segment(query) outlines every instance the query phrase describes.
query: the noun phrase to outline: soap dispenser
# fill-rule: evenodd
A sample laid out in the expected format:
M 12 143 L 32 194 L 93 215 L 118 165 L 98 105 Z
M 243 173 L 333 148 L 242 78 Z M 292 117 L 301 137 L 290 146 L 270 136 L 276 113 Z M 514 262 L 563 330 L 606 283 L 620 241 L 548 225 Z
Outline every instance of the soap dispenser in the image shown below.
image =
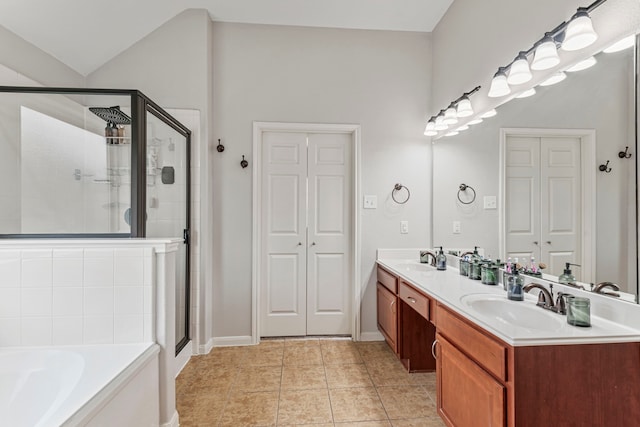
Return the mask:
M 575 285 L 576 281 L 576 277 L 572 274 L 572 272 L 570 268 L 571 265 L 578 266 L 580 265 L 569 263 L 567 262 L 563 273 L 560 277 L 559 275 L 558 281 L 560 284 L 569 285 Z
M 446 270 L 446 265 L 447 261 L 446 256 L 443 251 L 443 247 L 441 246 L 440 245 L 440 249 L 436 257 L 436 262 L 437 270 Z
M 471 256 L 470 262 L 473 263 L 474 261 L 475 260 L 482 261 L 482 257 L 479 255 L 478 250 L 478 246 L 474 246 L 474 250 L 472 255 Z

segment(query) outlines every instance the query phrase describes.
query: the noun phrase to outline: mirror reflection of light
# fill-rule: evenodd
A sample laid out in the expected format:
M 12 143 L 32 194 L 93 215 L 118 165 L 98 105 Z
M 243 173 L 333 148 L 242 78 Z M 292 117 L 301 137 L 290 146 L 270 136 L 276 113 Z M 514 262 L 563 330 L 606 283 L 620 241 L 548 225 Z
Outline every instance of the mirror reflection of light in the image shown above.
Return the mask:
M 495 109 L 491 109 L 493 110 L 490 110 L 480 116 L 483 119 L 493 117 L 497 115 L 497 113 Z
M 483 122 L 483 120 L 482 118 L 478 118 L 473 120 L 472 120 L 467 123 L 469 125 L 473 125 L 478 124 Z
M 445 136 L 449 137 L 452 136 L 458 135 L 460 133 L 457 131 L 452 131 L 448 133 Z
M 603 52 L 608 53 L 613 53 L 621 51 L 634 46 L 635 42 L 635 35 L 631 35 L 626 37 L 616 42 L 610 46 L 604 49 Z
M 595 65 L 597 62 L 596 58 L 592 56 L 588 58 L 577 63 L 571 67 L 566 70 L 568 72 L 575 72 L 584 70 L 589 68 Z
M 562 81 L 566 78 L 566 74 L 563 72 L 557 72 L 550 77 L 546 80 L 544 82 L 540 83 L 540 86 L 550 86 L 558 83 Z
M 456 129 L 457 133 L 458 132 L 464 131 L 469 129 L 469 126 L 467 125 L 463 125 Z
M 523 92 L 516 96 L 516 98 L 526 98 L 532 96 L 536 94 L 536 92 L 535 88 L 531 88 Z

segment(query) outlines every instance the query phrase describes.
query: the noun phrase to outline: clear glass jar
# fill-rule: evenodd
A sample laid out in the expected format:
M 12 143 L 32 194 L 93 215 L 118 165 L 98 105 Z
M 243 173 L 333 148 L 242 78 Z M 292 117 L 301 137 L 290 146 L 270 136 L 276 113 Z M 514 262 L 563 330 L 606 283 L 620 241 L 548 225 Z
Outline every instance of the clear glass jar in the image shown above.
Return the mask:
M 587 327 L 591 326 L 590 319 L 590 299 L 582 297 L 567 297 L 567 323 L 574 326 Z
M 498 285 L 499 269 L 498 265 L 494 264 L 484 263 L 481 268 L 482 272 L 481 273 L 481 280 L 483 284 L 490 285 Z
M 464 259 L 461 259 L 459 265 L 459 271 L 460 275 L 464 276 L 468 276 L 469 275 L 469 271 L 470 265 L 469 261 Z
M 480 280 L 481 278 L 481 267 L 479 261 L 475 260 L 470 265 L 469 274 L 469 278 L 475 280 Z

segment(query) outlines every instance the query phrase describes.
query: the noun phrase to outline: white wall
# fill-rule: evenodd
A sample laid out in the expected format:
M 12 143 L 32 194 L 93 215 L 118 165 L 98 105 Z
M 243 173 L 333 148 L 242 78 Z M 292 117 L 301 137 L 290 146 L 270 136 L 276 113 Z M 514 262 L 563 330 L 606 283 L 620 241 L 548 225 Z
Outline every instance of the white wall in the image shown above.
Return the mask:
M 35 80 L 45 86 L 62 87 L 83 87 L 85 83 L 84 77 L 52 56 L 39 49 L 0 25 L 0 64 L 4 65 L 28 78 L 24 79 L 18 78 L 17 85 L 30 85 L 29 79 Z M 4 82 L 1 84 L 10 84 L 11 82 Z
M 165 109 L 181 109 L 196 110 L 200 112 L 200 152 L 192 152 L 192 172 L 200 174 L 192 179 L 192 188 L 200 192 L 200 211 L 192 213 L 192 220 L 200 221 L 200 231 L 192 234 L 192 249 L 196 248 L 201 255 L 200 262 L 191 264 L 198 269 L 192 272 L 192 283 L 194 291 L 200 293 L 199 298 L 192 297 L 192 301 L 200 301 L 200 306 L 191 311 L 200 318 L 192 317 L 192 325 L 200 327 L 198 331 L 192 327 L 192 338 L 196 338 L 196 345 L 200 345 L 200 351 L 211 340 L 212 334 L 211 308 L 214 283 L 212 279 L 210 246 L 212 238 L 210 228 L 211 221 L 210 148 L 212 91 L 211 84 L 211 32 L 212 23 L 206 10 L 189 9 L 181 13 L 88 76 L 87 87 L 131 88 L 140 90 Z
M 214 332 L 216 337 L 239 337 L 251 334 L 251 239 L 252 221 L 250 168 L 242 169 L 239 164 L 243 154 L 251 163 L 252 121 L 361 124 L 362 128 L 361 182 L 362 194 L 378 195 L 378 210 L 359 211 L 362 227 L 362 332 L 377 332 L 374 271 L 375 252 L 378 247 L 425 247 L 430 243 L 429 228 L 430 149 L 421 133 L 430 93 L 430 35 L 422 33 L 366 31 L 238 24 L 214 23 L 213 43 L 214 69 L 213 73 L 215 138 L 221 138 L 226 148 L 223 154 L 214 153 L 214 269 L 217 275 L 214 314 Z M 389 201 L 391 190 L 397 181 L 409 187 L 412 193 L 411 200 L 401 207 Z M 400 235 L 400 220 L 409 220 L 409 234 Z
M 598 64 L 590 69 L 570 74 L 566 80 L 554 86 L 537 89 L 538 93 L 530 98 L 512 101 L 498 109 L 499 114 L 457 136 L 440 139 L 434 144 L 434 215 L 434 239 L 452 247 L 469 247 L 476 245 L 484 247 L 487 254 L 498 257 L 498 210 L 482 210 L 482 200 L 485 195 L 498 195 L 499 181 L 499 140 L 500 128 L 596 129 L 596 164 L 591 166 L 595 172 L 598 165 L 611 159 L 611 174 L 597 172 L 596 179 L 596 244 L 596 280 L 601 281 L 613 281 L 624 287 L 629 284 L 635 293 L 635 275 L 629 279 L 626 265 L 635 261 L 635 249 L 629 254 L 629 240 L 635 243 L 635 211 L 631 209 L 635 204 L 635 163 L 631 160 L 618 158 L 618 152 L 627 146 L 634 147 L 633 112 L 633 52 L 629 50 L 619 53 L 598 55 Z M 477 193 L 477 201 L 472 205 L 462 207 L 456 203 L 457 185 L 462 182 L 472 185 Z M 453 234 L 451 221 L 462 221 L 462 234 Z

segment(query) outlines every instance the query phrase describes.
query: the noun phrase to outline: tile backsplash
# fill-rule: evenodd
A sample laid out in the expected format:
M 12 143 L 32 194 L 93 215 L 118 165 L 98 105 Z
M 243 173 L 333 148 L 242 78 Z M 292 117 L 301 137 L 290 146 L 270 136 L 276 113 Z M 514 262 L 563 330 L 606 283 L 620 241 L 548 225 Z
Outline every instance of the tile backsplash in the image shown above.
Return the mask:
M 88 248 L 66 248 L 36 249 L 14 248 L 0 249 L 0 346 L 76 345 L 81 344 L 126 343 L 152 341 L 153 299 L 153 249 L 149 247 L 124 248 L 112 247 L 92 247 Z

